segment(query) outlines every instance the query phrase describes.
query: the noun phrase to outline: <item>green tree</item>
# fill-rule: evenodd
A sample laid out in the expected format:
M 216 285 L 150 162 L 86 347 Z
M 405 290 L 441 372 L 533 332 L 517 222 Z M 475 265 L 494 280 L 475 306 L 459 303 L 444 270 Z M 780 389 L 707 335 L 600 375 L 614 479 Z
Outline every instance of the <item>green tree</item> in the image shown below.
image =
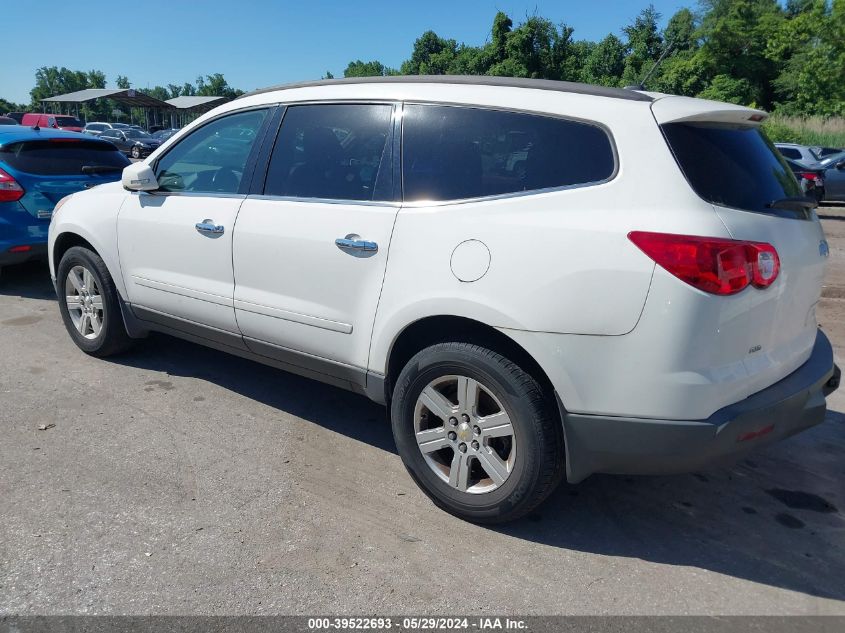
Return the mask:
M 229 98 L 235 98 L 243 94 L 242 90 L 231 88 L 221 73 L 215 73 L 210 75 L 201 76 L 197 77 L 195 94 L 199 96 L 219 96 Z
M 663 39 L 658 26 L 661 15 L 651 4 L 638 14 L 633 23 L 623 28 L 627 41 L 628 54 L 625 59 L 621 82 L 625 85 L 634 85 L 639 84 L 645 74 L 649 71 L 660 55 L 663 49 Z
M 432 31 L 428 31 L 415 41 L 410 59 L 403 63 L 401 69 L 402 74 L 411 75 L 428 75 L 445 74 L 457 53 L 457 44 L 455 40 L 448 40 L 441 38 Z
M 626 46 L 616 35 L 609 34 L 595 46 L 584 61 L 582 78 L 585 82 L 608 86 L 615 86 L 619 84 L 623 73 L 625 60 Z
M 779 100 L 779 110 L 793 114 L 817 114 L 825 116 L 845 116 L 845 0 L 835 0 L 829 5 L 823 0 L 802 3 L 802 11 L 794 13 L 782 31 L 782 39 L 794 45 L 791 54 L 782 66 L 782 70 L 773 83 Z
M 118 75 L 116 79 L 116 86 L 121 89 L 128 89 L 131 87 L 131 83 L 127 77 L 122 75 Z
M 397 73 L 394 70 L 387 67 L 380 62 L 375 60 L 367 62 L 357 60 L 349 63 L 344 71 L 344 77 L 357 77 L 384 76 Z
M 772 108 L 774 95 L 773 81 L 779 73 L 780 61 L 768 53 L 769 40 L 777 35 L 786 17 L 783 10 L 776 0 L 700 0 L 704 11 L 700 33 L 702 45 L 698 52 L 698 61 L 709 83 L 718 81 L 718 85 L 707 91 L 708 95 L 726 94 L 734 98 L 743 98 L 745 104 L 754 104 L 764 108 Z
M 29 107 L 23 104 L 19 104 L 0 98 L 0 115 L 10 112 L 21 111 L 25 111 Z

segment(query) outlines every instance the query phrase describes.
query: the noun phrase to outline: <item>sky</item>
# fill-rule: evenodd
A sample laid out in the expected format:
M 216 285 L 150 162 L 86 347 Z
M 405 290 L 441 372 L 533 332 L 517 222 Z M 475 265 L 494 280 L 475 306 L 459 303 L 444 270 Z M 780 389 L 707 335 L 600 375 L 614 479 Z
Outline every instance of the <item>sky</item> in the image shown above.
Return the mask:
M 27 2 L 7 2 L 2 11 L 4 61 L 0 65 L 0 97 L 14 102 L 28 103 L 36 69 L 43 66 L 63 66 L 75 70 L 101 70 L 107 75 L 107 87 L 113 87 L 118 74 L 126 75 L 136 89 L 158 85 L 193 83 L 199 74 L 223 73 L 230 86 L 247 90 L 294 81 L 318 79 L 328 71 L 340 78 L 349 60 L 377 60 L 396 69 L 410 54 L 415 39 L 428 30 L 470 45 L 482 45 L 489 37 L 493 18 L 498 9 L 507 13 L 516 25 L 532 13 L 574 27 L 575 39 L 599 40 L 610 32 L 620 35 L 622 30 L 650 0 L 559 0 L 553 1 L 421 0 L 414 1 L 352 0 L 336 1 L 208 0 L 145 0 L 126 11 L 119 2 L 98 0 L 72 3 L 41 0 L 35 13 Z M 696 6 L 695 0 L 651 0 L 665 23 L 678 8 Z

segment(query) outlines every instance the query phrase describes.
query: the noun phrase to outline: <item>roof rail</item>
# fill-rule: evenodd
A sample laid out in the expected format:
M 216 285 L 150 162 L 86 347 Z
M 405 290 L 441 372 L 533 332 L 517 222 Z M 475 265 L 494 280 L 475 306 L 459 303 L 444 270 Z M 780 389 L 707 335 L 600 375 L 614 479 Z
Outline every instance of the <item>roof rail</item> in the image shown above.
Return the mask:
M 556 91 L 627 100 L 648 102 L 653 101 L 652 97 L 638 92 L 617 88 L 580 83 L 543 79 L 535 79 L 489 76 L 445 75 L 409 75 L 407 76 L 378 76 L 320 80 L 283 84 L 253 91 L 242 95 L 239 99 L 255 95 L 276 91 L 310 87 L 353 84 L 378 84 L 427 83 L 461 85 L 498 86 Z

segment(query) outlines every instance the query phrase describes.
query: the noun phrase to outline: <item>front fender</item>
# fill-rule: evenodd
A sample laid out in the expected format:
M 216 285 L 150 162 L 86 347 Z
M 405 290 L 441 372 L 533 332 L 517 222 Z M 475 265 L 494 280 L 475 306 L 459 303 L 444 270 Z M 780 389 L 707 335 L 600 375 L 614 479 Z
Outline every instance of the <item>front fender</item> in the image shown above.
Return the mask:
M 121 296 L 126 297 L 125 287 L 120 266 L 117 238 L 117 218 L 121 207 L 126 198 L 126 194 L 120 183 L 112 183 L 87 192 L 72 195 L 54 216 L 49 229 L 48 238 L 48 256 L 51 277 L 55 283 L 58 263 L 56 259 L 56 245 L 60 237 L 70 235 L 78 236 L 90 244 L 105 263 Z

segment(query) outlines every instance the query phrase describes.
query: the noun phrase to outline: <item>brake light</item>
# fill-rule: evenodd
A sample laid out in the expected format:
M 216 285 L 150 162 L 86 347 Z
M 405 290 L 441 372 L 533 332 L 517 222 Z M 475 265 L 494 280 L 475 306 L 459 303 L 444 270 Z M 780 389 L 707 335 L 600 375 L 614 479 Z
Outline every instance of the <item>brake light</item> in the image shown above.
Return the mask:
M 23 197 L 25 191 L 15 179 L 2 169 L 0 169 L 0 202 L 13 202 L 18 200 Z
M 20 245 L 12 247 L 7 251 L 10 253 L 17 253 L 28 252 L 32 250 L 31 245 Z
M 811 172 L 801 172 L 797 175 L 804 179 L 809 180 L 815 182 L 819 180 L 819 175 Z
M 53 143 L 76 143 L 81 141 L 84 139 L 68 138 L 52 138 L 47 141 Z
M 659 265 L 675 276 L 692 286 L 706 292 L 719 295 L 730 295 L 740 292 L 750 284 L 763 289 L 772 284 L 779 274 L 780 262 L 776 249 L 771 244 L 718 238 L 634 231 L 627 235 L 632 242 Z

